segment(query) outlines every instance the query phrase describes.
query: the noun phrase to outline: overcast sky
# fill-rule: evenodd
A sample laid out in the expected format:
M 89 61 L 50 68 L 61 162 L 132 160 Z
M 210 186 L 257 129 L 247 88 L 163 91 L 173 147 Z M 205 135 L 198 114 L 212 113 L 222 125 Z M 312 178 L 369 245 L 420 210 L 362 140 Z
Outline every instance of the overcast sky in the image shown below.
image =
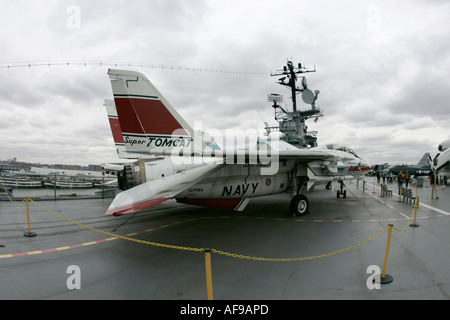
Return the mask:
M 307 74 L 309 89 L 321 91 L 317 103 L 324 115 L 316 124 L 311 120 L 307 123 L 310 130 L 317 130 L 319 145 L 334 142 L 348 145 L 371 163 L 417 163 L 425 151 L 436 155 L 438 143 L 450 138 L 450 1 L 424 0 L 373 1 L 353 0 L 330 1 L 242 0 L 76 1 L 7 1 L 1 1 L 0 62 L 0 160 L 16 157 L 20 161 L 75 164 L 98 164 L 118 160 L 102 100 L 113 97 L 107 72 L 107 62 L 142 63 L 148 67 L 120 67 L 139 71 L 145 74 L 188 122 L 202 121 L 203 130 L 220 130 L 246 128 L 263 129 L 264 121 L 274 123 L 273 110 L 267 100 L 268 93 L 281 93 L 290 109 L 290 91 L 276 83 L 277 77 L 270 77 L 270 72 L 282 68 L 289 59 L 317 69 L 316 73 Z M 7 67 L 27 63 L 63 61 L 105 62 L 94 65 Z M 197 71 L 198 68 L 234 72 L 230 73 Z

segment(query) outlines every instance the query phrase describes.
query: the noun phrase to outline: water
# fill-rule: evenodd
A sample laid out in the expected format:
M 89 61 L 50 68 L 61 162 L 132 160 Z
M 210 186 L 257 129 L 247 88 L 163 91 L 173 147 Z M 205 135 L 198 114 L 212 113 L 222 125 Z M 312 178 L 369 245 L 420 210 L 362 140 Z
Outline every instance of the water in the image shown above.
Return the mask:
M 100 178 L 102 177 L 102 173 L 103 172 L 99 171 L 75 170 L 65 169 L 47 168 L 37 167 L 32 167 L 30 171 L 38 173 L 42 175 L 48 175 L 51 173 L 55 173 L 67 176 L 75 176 L 79 174 L 92 177 L 93 178 Z
M 72 198 L 74 199 L 79 198 L 102 197 L 102 190 L 104 197 L 114 197 L 118 190 L 111 188 L 100 188 L 88 188 L 66 189 L 42 188 L 14 188 L 12 193 L 15 199 L 23 199 L 25 196 L 33 199 L 63 199 Z M 88 179 L 94 179 L 98 181 L 102 181 L 103 176 L 101 171 L 71 170 L 63 169 L 32 167 L 30 171 L 44 176 L 48 175 L 49 179 L 54 179 L 54 175 L 49 173 L 56 173 L 58 182 L 71 177 L 75 177 L 80 174 Z M 106 175 L 104 181 L 114 181 L 116 179 L 114 176 Z M 1 196 L 1 200 L 5 200 L 8 198 Z M 29 175 L 30 179 L 37 179 Z
M 75 199 L 77 198 L 102 197 L 102 188 L 88 188 L 86 189 L 56 189 L 56 199 L 62 199 L 71 198 Z M 26 197 L 33 199 L 55 199 L 55 190 L 49 188 L 27 189 L 13 189 L 13 194 L 14 198 L 19 199 Z M 117 192 L 117 189 L 109 188 L 104 188 L 104 197 L 114 197 Z

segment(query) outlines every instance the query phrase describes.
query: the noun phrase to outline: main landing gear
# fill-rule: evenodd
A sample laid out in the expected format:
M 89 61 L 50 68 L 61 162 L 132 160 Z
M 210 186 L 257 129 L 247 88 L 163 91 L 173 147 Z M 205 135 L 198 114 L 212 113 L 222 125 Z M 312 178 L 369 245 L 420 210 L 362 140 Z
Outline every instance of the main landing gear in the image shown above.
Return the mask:
M 293 186 L 293 190 L 292 190 L 295 195 L 291 200 L 290 205 L 290 217 L 303 216 L 309 214 L 309 202 L 308 198 L 304 195 L 300 193 L 302 188 L 306 186 L 309 179 L 307 176 L 298 176 L 295 180 L 290 182 Z M 295 178 L 296 174 L 294 171 L 293 175 Z
M 309 214 L 309 202 L 308 198 L 304 195 L 303 194 L 299 194 L 295 196 L 291 199 L 290 206 L 290 213 L 291 217 L 299 216 L 303 216 Z
M 290 215 L 291 217 L 302 216 L 308 215 L 310 212 L 309 200 L 308 199 L 305 195 L 301 194 L 296 194 L 292 199 L 290 203 Z M 338 199 L 342 195 L 343 198 L 346 198 L 346 190 L 344 190 L 345 185 L 343 181 L 339 181 L 340 187 L 337 191 L 337 197 Z M 331 188 L 331 183 L 329 183 L 326 187 L 327 189 Z

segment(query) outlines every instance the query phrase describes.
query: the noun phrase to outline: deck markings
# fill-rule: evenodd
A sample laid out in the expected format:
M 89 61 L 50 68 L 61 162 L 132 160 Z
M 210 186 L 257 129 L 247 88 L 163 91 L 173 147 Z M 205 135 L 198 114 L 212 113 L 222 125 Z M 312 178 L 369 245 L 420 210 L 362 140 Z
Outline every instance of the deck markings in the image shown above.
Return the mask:
M 347 220 L 337 219 L 308 219 L 286 218 L 248 217 L 250 216 L 216 216 L 197 218 L 193 218 L 182 220 L 167 224 L 147 229 L 138 232 L 134 232 L 124 235 L 125 237 L 129 237 L 153 231 L 164 229 L 178 224 L 202 220 L 230 218 L 253 219 L 279 221 L 302 222 L 323 223 L 363 223 L 368 222 L 401 221 L 409 220 L 411 218 L 377 196 L 369 193 L 368 194 L 384 205 L 401 215 L 403 218 L 368 219 L 351 219 Z M 36 255 L 46 253 L 62 251 L 66 250 L 94 245 L 120 239 L 116 237 L 109 237 L 109 238 L 72 245 L 42 250 L 37 250 L 26 252 L 6 254 L 0 254 L 0 259 L 16 257 Z M 440 215 L 417 217 L 417 219 L 424 219 L 444 217 L 450 215 L 450 213 L 448 212 L 420 202 L 420 205 L 440 213 Z
M 49 249 L 42 250 L 38 250 L 26 252 L 7 254 L 0 254 L 0 259 L 24 256 L 28 256 L 46 253 L 62 251 L 77 248 L 89 246 L 93 245 L 107 242 L 119 239 L 120 238 L 114 237 L 107 238 L 95 241 L 91 241 L 83 243 L 73 245 L 65 246 Z M 169 227 L 176 224 L 183 223 L 179 221 L 174 223 L 156 227 L 148 229 L 138 232 L 134 232 L 124 235 L 125 237 L 129 237 L 144 233 L 153 231 Z M 189 219 L 190 222 L 193 219 Z

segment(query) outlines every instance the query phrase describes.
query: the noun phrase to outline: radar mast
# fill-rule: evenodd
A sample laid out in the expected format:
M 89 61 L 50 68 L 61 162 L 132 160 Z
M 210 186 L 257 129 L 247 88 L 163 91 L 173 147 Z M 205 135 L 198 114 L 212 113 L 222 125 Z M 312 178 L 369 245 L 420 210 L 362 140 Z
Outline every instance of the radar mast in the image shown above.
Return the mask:
M 282 76 L 277 83 L 290 88 L 292 97 L 292 113 L 286 110 L 277 103 L 283 102 L 283 97 L 278 94 L 268 94 L 268 101 L 273 103 L 272 107 L 275 109 L 275 119 L 279 124 L 278 129 L 283 134 L 281 138 L 291 144 L 299 148 L 313 147 L 317 146 L 317 138 L 314 133 L 308 133 L 305 123 L 306 120 L 313 117 L 317 118 L 322 116 L 320 109 L 314 106 L 320 92 L 316 89 L 313 93 L 308 87 L 307 81 L 305 76 L 301 76 L 301 88 L 297 87 L 298 74 L 316 72 L 315 66 L 313 70 L 303 67 L 300 62 L 296 68 L 292 61 L 288 61 L 286 66 L 284 66 L 282 70 L 278 70 L 274 73 L 271 72 L 271 76 Z M 302 100 L 307 104 L 311 105 L 311 108 L 306 110 L 297 110 L 297 94 L 302 92 Z M 274 127 L 266 126 L 266 130 L 269 134 Z

